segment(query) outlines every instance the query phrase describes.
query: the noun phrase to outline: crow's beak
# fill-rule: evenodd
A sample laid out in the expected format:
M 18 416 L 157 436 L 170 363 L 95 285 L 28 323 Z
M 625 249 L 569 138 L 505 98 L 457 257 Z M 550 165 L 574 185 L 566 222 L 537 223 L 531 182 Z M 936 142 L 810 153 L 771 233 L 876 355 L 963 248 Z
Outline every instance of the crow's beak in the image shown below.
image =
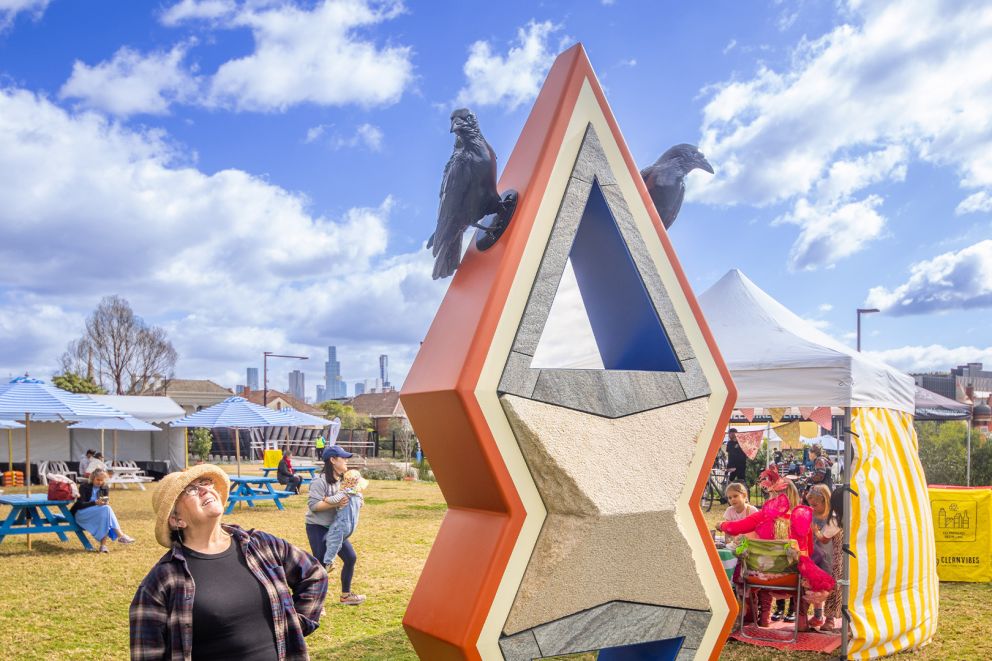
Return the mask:
M 462 122 L 457 119 L 453 119 L 451 122 L 450 132 L 452 133 L 456 131 L 456 129 L 460 127 L 462 123 Z
M 714 170 L 710 163 L 702 156 L 700 156 L 697 161 L 697 167 L 711 174 L 714 174 Z

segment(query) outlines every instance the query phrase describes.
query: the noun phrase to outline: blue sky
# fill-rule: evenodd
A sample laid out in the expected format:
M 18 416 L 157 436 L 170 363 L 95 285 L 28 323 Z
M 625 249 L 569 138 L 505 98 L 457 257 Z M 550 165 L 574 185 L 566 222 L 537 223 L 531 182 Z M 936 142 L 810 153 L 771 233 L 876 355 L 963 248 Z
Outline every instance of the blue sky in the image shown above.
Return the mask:
M 534 3 L 212 0 L 83 3 L 66 0 L 0 0 L 0 373 L 52 375 L 59 356 L 102 296 L 119 293 L 149 322 L 165 327 L 181 356 L 176 375 L 236 385 L 265 349 L 312 356 L 305 364 L 309 394 L 321 379 L 327 344 L 336 344 L 346 381 L 375 377 L 379 353 L 390 354 L 393 382 L 401 382 L 448 283 L 432 281 L 424 241 L 434 228 L 440 174 L 452 147 L 447 116 L 459 104 L 474 108 L 487 138 L 505 163 L 553 57 L 576 40 L 585 44 L 635 160 L 646 165 L 675 142 L 698 143 L 718 173 L 694 173 L 671 239 L 698 294 L 735 266 L 791 309 L 840 339 L 853 343 L 854 309 L 867 304 L 885 310 L 865 320 L 863 346 L 905 370 L 944 369 L 972 359 L 992 363 L 992 67 L 992 8 L 981 2 L 774 1 L 741 3 L 551 2 Z M 290 365 L 276 366 L 272 385 L 283 388 Z

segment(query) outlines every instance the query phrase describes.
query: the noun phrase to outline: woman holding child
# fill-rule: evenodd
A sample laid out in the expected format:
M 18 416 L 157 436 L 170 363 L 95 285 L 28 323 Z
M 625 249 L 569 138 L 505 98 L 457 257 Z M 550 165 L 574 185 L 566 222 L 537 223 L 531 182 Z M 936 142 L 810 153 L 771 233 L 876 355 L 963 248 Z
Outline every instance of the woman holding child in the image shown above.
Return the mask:
M 305 516 L 307 536 L 313 556 L 324 562 L 327 549 L 327 537 L 340 511 L 348 507 L 352 497 L 343 491 L 342 479 L 348 470 L 347 459 L 354 456 L 336 444 L 326 447 L 322 455 L 325 470 L 310 483 L 308 498 L 308 508 Z M 349 539 L 343 538 L 337 556 L 342 559 L 341 578 L 342 589 L 340 599 L 341 605 L 359 605 L 365 601 L 365 595 L 352 593 L 351 586 L 357 555 Z M 333 564 L 326 562 L 329 567 Z

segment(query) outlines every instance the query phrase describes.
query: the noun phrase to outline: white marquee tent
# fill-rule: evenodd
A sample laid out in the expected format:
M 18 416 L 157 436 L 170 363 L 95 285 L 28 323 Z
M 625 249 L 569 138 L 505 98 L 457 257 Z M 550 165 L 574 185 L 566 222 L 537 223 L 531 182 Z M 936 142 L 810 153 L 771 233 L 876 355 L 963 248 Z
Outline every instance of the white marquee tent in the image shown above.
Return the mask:
M 853 430 L 846 445 L 845 473 L 857 496 L 847 497 L 845 539 L 857 558 L 850 560 L 850 588 L 845 590 L 851 617 L 851 637 L 842 643 L 849 659 L 872 659 L 927 645 L 936 631 L 939 596 L 932 518 L 913 425 L 914 381 L 908 375 L 850 349 L 809 324 L 768 295 L 738 270 L 732 270 L 697 299 L 738 390 L 737 408 L 808 407 L 829 406 L 846 408 L 845 426 Z

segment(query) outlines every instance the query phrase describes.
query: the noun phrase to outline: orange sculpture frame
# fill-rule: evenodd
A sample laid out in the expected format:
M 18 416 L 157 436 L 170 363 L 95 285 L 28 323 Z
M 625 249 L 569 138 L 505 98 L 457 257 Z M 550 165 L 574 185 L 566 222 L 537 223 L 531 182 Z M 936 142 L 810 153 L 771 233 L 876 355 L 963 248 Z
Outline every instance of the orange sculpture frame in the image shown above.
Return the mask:
M 738 607 L 698 504 L 736 397 L 734 385 L 626 145 L 581 43 L 558 56 L 500 178 L 499 190 L 516 189 L 520 199 L 511 225 L 499 242 L 483 254 L 471 248 L 453 279 L 403 387 L 401 398 L 449 507 L 402 622 L 419 657 L 433 661 L 483 659 L 478 646 L 486 619 L 528 513 L 500 452 L 476 394 L 482 370 L 575 103 L 584 84 L 590 86 L 633 178 L 637 181 L 639 193 L 728 392 L 702 465 L 706 467 L 695 480 L 690 501 L 693 517 L 714 572 L 719 578 L 728 613 L 710 658 L 717 658 L 729 633 Z

